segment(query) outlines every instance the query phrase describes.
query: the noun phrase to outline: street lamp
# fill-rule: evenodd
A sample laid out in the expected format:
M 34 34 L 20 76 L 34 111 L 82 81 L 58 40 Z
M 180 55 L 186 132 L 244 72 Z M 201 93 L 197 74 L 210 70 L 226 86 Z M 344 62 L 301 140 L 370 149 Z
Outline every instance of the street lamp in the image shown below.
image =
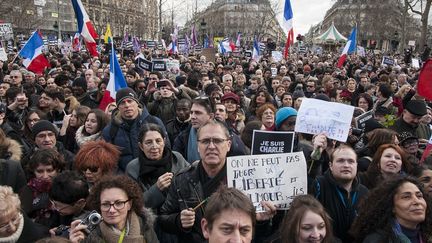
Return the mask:
M 399 44 L 399 35 L 398 31 L 395 31 L 394 34 L 392 43 L 393 45 L 393 51 L 396 51 Z
M 200 24 L 202 36 L 202 43 L 204 44 L 205 39 L 206 35 L 207 24 L 204 19 L 205 18 L 203 18 Z

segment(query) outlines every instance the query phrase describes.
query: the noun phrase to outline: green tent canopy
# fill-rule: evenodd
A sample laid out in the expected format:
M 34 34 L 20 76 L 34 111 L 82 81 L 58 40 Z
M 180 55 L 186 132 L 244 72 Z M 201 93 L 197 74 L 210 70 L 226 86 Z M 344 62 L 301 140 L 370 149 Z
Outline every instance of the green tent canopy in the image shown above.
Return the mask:
M 315 38 L 315 42 L 318 44 L 337 44 L 341 42 L 346 42 L 347 40 L 347 38 L 342 35 L 336 28 L 334 25 L 333 21 L 331 25 L 325 32 L 319 36 Z

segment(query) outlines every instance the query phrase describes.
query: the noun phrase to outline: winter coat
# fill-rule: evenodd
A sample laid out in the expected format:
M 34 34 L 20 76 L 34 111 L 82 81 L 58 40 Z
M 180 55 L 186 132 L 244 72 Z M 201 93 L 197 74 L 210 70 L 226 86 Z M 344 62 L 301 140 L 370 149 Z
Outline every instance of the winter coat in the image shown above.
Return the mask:
M 143 108 L 139 113 L 138 117 L 134 120 L 132 124 L 125 122 L 122 118 L 118 110 L 115 110 L 112 115 L 111 123 L 104 128 L 102 134 L 104 140 L 120 147 L 121 149 L 121 153 L 118 165 L 120 171 L 125 171 L 128 163 L 138 156 L 138 135 L 141 128 L 144 124 L 153 123 L 160 126 L 162 129 L 163 133 L 167 136 L 166 130 L 164 125 L 160 119 L 156 117 L 150 115 L 146 108 Z M 166 146 L 170 147 L 169 139 L 166 143 Z
M 166 198 L 166 194 L 159 190 L 156 184 L 151 185 L 149 184 L 145 184 L 139 179 L 140 163 L 139 158 L 136 158 L 129 163 L 126 168 L 126 174 L 132 178 L 139 183 L 144 192 L 144 204 L 149 208 L 157 208 L 161 206 L 164 202 Z M 174 174 L 178 173 L 181 170 L 191 165 L 185 160 L 181 154 L 175 151 L 172 151 L 173 157 L 172 165 L 171 170 Z

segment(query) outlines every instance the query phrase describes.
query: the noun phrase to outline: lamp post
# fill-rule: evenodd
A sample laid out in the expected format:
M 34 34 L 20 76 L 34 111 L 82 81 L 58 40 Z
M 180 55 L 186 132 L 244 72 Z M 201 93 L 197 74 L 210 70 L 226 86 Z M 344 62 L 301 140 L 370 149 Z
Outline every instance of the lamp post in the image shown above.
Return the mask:
M 399 35 L 398 31 L 395 31 L 394 34 L 392 43 L 393 45 L 392 44 L 393 48 L 393 51 L 396 52 L 399 44 Z
M 204 43 L 206 35 L 207 24 L 204 19 L 205 18 L 203 18 L 200 24 L 200 28 L 202 33 L 202 41 L 204 47 Z

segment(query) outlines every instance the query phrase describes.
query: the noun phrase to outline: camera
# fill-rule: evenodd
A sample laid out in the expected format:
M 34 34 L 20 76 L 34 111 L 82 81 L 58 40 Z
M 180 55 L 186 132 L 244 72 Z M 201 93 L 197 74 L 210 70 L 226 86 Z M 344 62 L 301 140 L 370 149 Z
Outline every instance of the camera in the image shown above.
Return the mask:
M 161 80 L 161 81 L 155 83 L 155 87 L 158 89 L 160 89 L 160 88 L 165 86 L 169 86 L 169 81 L 165 80 Z
M 96 228 L 102 221 L 103 220 L 102 217 L 97 211 L 94 210 L 88 214 L 86 218 L 81 221 L 80 225 L 85 225 L 87 226 L 86 233 L 88 234 Z
M 352 134 L 356 136 L 361 136 L 363 132 L 363 130 L 361 129 L 356 128 L 352 128 Z

